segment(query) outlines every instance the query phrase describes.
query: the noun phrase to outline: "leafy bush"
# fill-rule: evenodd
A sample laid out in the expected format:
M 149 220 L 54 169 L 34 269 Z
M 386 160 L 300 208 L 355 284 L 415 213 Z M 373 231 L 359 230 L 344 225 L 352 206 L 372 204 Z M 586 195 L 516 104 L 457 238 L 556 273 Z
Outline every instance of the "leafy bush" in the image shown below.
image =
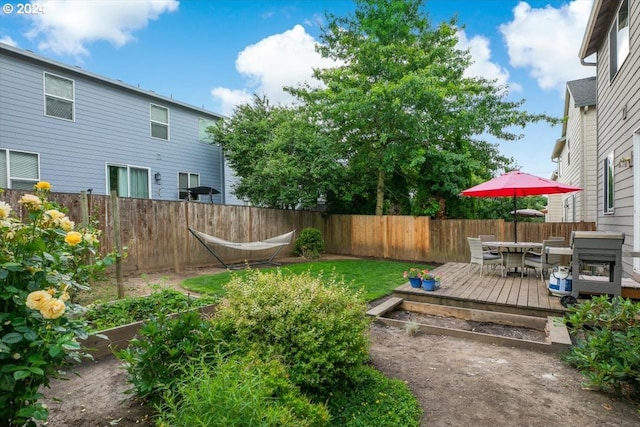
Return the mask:
M 589 385 L 608 391 L 616 392 L 636 400 L 640 397 L 640 331 L 640 304 L 620 297 L 597 296 L 588 301 L 569 307 L 570 312 L 563 318 L 576 342 L 566 357 L 567 361 L 579 369 L 588 380 Z
M 329 412 L 324 405 L 311 403 L 288 378 L 285 367 L 276 360 L 265 362 L 251 356 L 243 357 L 233 357 L 225 361 L 222 357 L 214 365 L 209 362 L 189 364 L 181 375 L 183 379 L 174 392 L 165 392 L 164 403 L 158 407 L 160 415 L 158 425 L 227 427 L 242 426 L 285 427 L 320 427 L 329 425 Z
M 387 378 L 380 372 L 368 365 L 354 370 L 350 376 L 350 380 L 345 386 L 334 391 L 328 401 L 328 405 L 332 416 L 332 427 L 367 427 L 371 426 L 386 427 L 402 426 L 406 427 L 419 426 L 421 417 L 423 412 L 417 400 L 405 382 L 400 380 Z
M 112 256 L 101 258 L 97 256 L 100 232 L 92 225 L 77 226 L 67 217 L 65 208 L 47 200 L 51 185 L 43 181 L 35 185 L 35 194 L 24 194 L 18 202 L 26 214 L 24 220 L 17 217 L 12 207 L 6 201 L 0 203 L 0 420 L 10 426 L 35 426 L 35 420 L 44 421 L 48 418 L 48 409 L 38 401 L 42 396 L 38 390 L 43 386 L 48 386 L 51 378 L 56 377 L 60 368 L 73 361 L 79 361 L 82 354 L 78 340 L 87 337 L 85 321 L 71 318 L 67 315 L 80 309 L 70 301 L 74 292 L 87 286 L 88 280 L 102 271 L 112 260 Z
M 203 318 L 199 312 L 190 311 L 171 318 L 161 315 L 143 324 L 139 332 L 139 337 L 130 341 L 127 349 L 117 352 L 116 356 L 126 362 L 126 370 L 137 395 L 142 398 L 156 400 L 167 390 L 174 390 L 178 382 L 183 366 L 193 359 L 201 359 L 206 362 L 217 360 L 218 355 L 228 352 L 228 347 L 225 340 L 225 330 L 221 322 L 212 323 L 210 320 Z
M 325 245 L 321 232 L 315 228 L 304 228 L 299 237 L 295 240 L 294 253 L 305 258 L 317 258 L 324 253 Z
M 227 300 L 217 312 L 216 319 L 232 326 L 240 348 L 252 350 L 266 361 L 277 357 L 287 366 L 293 382 L 305 392 L 322 394 L 327 392 L 345 379 L 350 369 L 361 365 L 368 360 L 368 331 L 369 321 L 366 317 L 366 304 L 359 293 L 353 293 L 344 284 L 333 277 L 323 281 L 322 275 L 314 277 L 308 272 L 291 276 L 284 276 L 280 270 L 265 272 L 252 270 L 243 277 L 234 276 L 227 286 Z
M 169 314 L 202 307 L 216 302 L 216 298 L 208 297 L 196 298 L 173 289 L 163 289 L 146 296 L 130 297 L 102 304 L 98 303 L 88 308 L 83 317 L 89 322 L 90 330 L 98 331 L 149 319 L 162 314 Z

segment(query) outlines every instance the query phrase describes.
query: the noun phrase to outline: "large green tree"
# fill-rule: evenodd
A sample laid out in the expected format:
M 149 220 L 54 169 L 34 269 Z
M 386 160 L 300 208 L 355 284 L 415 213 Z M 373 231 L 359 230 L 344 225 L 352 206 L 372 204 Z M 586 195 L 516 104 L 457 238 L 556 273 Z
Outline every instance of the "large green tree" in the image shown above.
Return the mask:
M 287 89 L 301 100 L 330 134 L 333 141 L 339 141 L 342 146 L 350 185 L 336 193 L 338 204 L 362 199 L 364 206 L 374 206 L 378 216 L 396 204 L 396 212 L 445 216 L 447 201 L 458 198 L 461 190 L 489 177 L 499 169 L 510 165 L 510 161 L 499 154 L 496 146 L 478 139 L 478 135 L 490 135 L 505 140 L 514 140 L 521 137 L 509 130 L 540 120 L 549 120 L 547 116 L 530 114 L 521 110 L 523 101 L 508 102 L 506 88 L 484 78 L 466 76 L 465 72 L 471 63 L 469 52 L 457 50 L 457 25 L 455 20 L 432 27 L 427 17 L 422 0 L 357 0 L 354 14 L 344 17 L 327 14 L 328 24 L 323 31 L 318 49 L 322 56 L 333 59 L 340 65 L 332 68 L 316 69 L 313 75 L 323 83 L 321 88 L 304 85 Z
M 239 197 L 248 199 L 256 206 L 273 207 L 286 209 L 316 207 L 319 198 L 324 198 L 327 193 L 336 191 L 336 184 L 344 181 L 345 167 L 339 160 L 342 156 L 339 145 L 334 143 L 313 121 L 308 118 L 304 109 L 288 108 L 270 105 L 266 98 L 254 96 L 253 102 L 238 106 L 229 120 L 221 121 L 207 130 L 213 142 L 221 145 L 230 164 L 240 178 L 234 189 L 235 194 Z

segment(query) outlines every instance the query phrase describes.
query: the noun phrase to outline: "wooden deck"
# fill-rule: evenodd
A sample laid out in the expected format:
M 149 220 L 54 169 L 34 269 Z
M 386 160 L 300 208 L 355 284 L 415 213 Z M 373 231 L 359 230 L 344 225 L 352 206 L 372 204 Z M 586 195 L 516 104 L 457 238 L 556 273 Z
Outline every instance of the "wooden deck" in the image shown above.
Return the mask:
M 425 291 L 420 288 L 412 288 L 408 282 L 394 290 L 393 296 L 402 298 L 406 300 L 444 305 L 541 317 L 552 316 L 561 316 L 568 311 L 560 303 L 560 297 L 549 294 L 546 282 L 542 282 L 530 269 L 530 274 L 521 278 L 520 275 L 501 277 L 500 270 L 485 272 L 480 277 L 478 266 L 474 265 L 468 274 L 468 263 L 448 263 L 431 270 L 442 278 L 440 288 L 434 291 Z

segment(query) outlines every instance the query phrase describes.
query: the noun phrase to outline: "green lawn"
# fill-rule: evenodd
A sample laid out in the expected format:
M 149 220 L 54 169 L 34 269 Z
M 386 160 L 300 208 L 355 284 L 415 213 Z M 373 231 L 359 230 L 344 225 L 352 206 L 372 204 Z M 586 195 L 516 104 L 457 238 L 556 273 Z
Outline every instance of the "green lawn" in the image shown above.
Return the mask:
M 261 270 L 272 270 L 279 267 L 284 274 L 296 274 L 308 271 L 314 276 L 321 274 L 326 277 L 331 276 L 334 272 L 338 278 L 344 278 L 345 284 L 354 290 L 364 288 L 364 296 L 369 302 L 389 294 L 397 287 L 408 281 L 403 278 L 403 272 L 412 267 L 418 267 L 422 269 L 432 267 L 426 264 L 379 260 L 328 260 L 326 261 L 313 261 Z M 188 290 L 199 293 L 223 296 L 225 291 L 223 286 L 228 282 L 233 274 L 242 276 L 247 272 L 240 270 L 217 274 L 200 276 L 187 279 L 181 283 L 181 286 Z

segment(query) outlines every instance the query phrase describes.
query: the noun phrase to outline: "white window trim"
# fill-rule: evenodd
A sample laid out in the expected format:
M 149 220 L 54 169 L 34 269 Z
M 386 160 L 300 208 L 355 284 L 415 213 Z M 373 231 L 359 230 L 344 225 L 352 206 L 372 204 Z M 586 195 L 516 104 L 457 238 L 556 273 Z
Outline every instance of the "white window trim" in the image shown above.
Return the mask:
M 165 141 L 170 141 L 170 109 L 167 107 L 158 104 L 150 103 L 149 113 L 150 125 L 150 136 L 154 139 Z M 161 108 L 167 110 L 167 123 L 156 121 L 152 119 L 152 111 L 153 107 Z M 154 123 L 160 125 L 167 126 L 167 138 L 165 139 L 163 138 L 153 137 L 152 126 Z
M 71 122 L 75 122 L 76 117 L 75 108 L 76 105 L 75 100 L 75 81 L 67 77 L 44 71 L 43 74 L 43 112 L 44 116 L 67 121 Z M 70 81 L 72 86 L 72 99 L 65 98 L 55 95 L 47 93 L 46 84 L 46 75 L 53 76 L 62 79 Z M 50 97 L 67 101 L 71 102 L 72 108 L 72 119 L 68 119 L 63 117 L 55 116 L 47 114 L 47 108 L 46 101 L 47 97 Z
M 178 191 L 178 199 L 181 200 L 195 200 L 200 201 L 201 199 L 200 195 L 197 195 L 197 198 L 193 199 L 180 199 L 180 174 L 184 174 L 188 175 L 188 181 L 190 181 L 191 176 L 197 176 L 198 178 L 198 185 L 202 185 L 200 183 L 200 173 L 191 172 L 183 171 L 178 171 L 176 177 L 177 175 Z
M 603 166 L 603 214 L 610 215 L 614 214 L 615 200 L 615 180 L 614 153 L 613 151 L 604 159 Z M 611 207 L 609 204 L 609 179 L 613 180 L 612 184 L 613 198 Z M 611 178 L 609 178 L 609 171 L 611 171 Z
M 143 166 L 131 165 L 115 163 L 105 163 L 105 194 L 110 196 L 109 181 L 109 168 L 110 166 L 122 168 L 127 168 L 127 196 L 121 196 L 119 197 L 133 198 L 131 195 L 131 188 L 130 169 L 133 168 L 147 171 L 147 175 L 148 191 L 149 196 L 148 199 L 152 199 L 151 176 L 151 168 Z
M 621 2 L 614 15 L 614 19 L 609 29 L 609 41 L 608 39 L 610 49 L 609 56 L 609 78 L 611 83 L 618 74 L 624 63 L 629 56 L 630 52 L 630 22 L 627 23 L 627 52 L 622 60 L 618 57 L 619 43 L 618 36 L 619 32 L 618 25 L 618 19 L 620 11 L 623 7 Z M 615 34 L 616 40 L 615 39 L 616 46 L 615 53 L 611 48 L 611 40 L 612 34 Z M 630 0 L 627 3 L 627 20 L 630 21 Z M 615 57 L 616 67 L 615 72 L 611 72 L 612 63 Z
M 12 179 L 27 181 L 31 180 L 30 178 L 18 177 L 13 177 L 11 174 L 11 168 L 9 159 L 12 152 L 19 153 L 34 155 L 37 157 L 37 172 L 38 178 L 34 180 L 34 185 L 41 180 L 41 166 L 40 155 L 38 152 L 34 152 L 21 150 L 17 150 L 2 148 L 1 150 L 7 154 L 6 159 L 6 171 L 7 188 L 10 189 L 12 188 Z

